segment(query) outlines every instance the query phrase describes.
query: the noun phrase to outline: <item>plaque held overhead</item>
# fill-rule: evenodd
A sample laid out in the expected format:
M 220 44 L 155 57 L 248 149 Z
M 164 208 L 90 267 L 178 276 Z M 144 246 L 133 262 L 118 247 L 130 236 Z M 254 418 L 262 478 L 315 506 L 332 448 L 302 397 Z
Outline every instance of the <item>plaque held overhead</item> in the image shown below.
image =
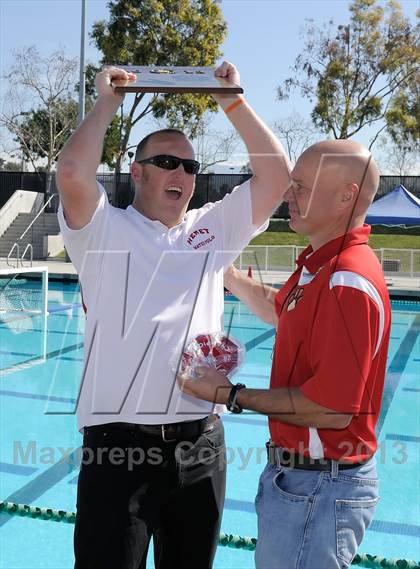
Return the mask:
M 214 75 L 215 69 L 211 67 L 189 67 L 167 66 L 115 66 L 119 68 L 136 75 L 136 81 L 130 81 L 123 85 L 119 82 L 113 85 L 115 93 L 135 93 L 139 92 L 150 93 L 198 93 L 239 94 L 244 92 L 242 88 Z

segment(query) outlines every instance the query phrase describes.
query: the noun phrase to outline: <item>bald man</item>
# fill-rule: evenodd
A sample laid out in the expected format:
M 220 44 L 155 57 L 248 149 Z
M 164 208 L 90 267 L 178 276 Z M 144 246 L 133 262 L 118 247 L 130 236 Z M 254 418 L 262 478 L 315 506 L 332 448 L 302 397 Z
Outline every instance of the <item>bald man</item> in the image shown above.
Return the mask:
M 390 330 L 390 303 L 380 264 L 368 244 L 370 227 L 364 224 L 367 209 L 378 187 L 379 173 L 371 154 L 355 141 L 324 141 L 308 148 L 299 158 L 291 174 L 291 182 L 285 197 L 289 207 L 291 229 L 309 238 L 310 244 L 298 258 L 296 271 L 279 291 L 248 278 L 232 267 L 225 275 L 225 285 L 260 317 L 277 327 L 270 385 L 270 389 L 248 389 L 242 384 L 232 385 L 225 376 L 209 368 L 200 368 L 200 378 L 194 380 L 178 377 L 185 393 L 227 405 L 234 414 L 248 409 L 268 416 L 271 440 L 267 444 L 268 463 L 261 476 L 256 501 L 258 520 L 258 542 L 256 552 L 257 569 L 340 569 L 349 566 L 371 521 L 378 499 L 378 482 L 374 456 L 377 446 L 375 434 L 383 390 Z

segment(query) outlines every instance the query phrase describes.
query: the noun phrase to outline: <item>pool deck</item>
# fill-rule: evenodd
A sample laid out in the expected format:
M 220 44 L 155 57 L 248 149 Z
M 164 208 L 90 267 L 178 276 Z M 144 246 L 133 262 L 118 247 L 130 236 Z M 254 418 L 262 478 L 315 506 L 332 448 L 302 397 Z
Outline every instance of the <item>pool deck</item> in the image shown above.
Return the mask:
M 392 297 L 397 296 L 411 297 L 415 300 L 420 300 L 420 277 L 415 277 L 392 275 L 387 274 L 385 277 L 390 295 Z M 33 261 L 33 267 L 40 266 L 47 266 L 49 270 L 49 278 L 52 279 L 70 282 L 77 282 L 78 279 L 76 270 L 72 263 L 58 260 L 51 260 L 47 261 Z M 259 277 L 263 282 L 277 287 L 284 284 L 292 271 L 262 271 Z M 4 269 L 8 268 L 5 258 L 0 258 L 0 269 Z M 254 273 L 252 277 L 257 278 L 257 273 Z M 247 274 L 247 270 L 243 270 L 244 274 Z

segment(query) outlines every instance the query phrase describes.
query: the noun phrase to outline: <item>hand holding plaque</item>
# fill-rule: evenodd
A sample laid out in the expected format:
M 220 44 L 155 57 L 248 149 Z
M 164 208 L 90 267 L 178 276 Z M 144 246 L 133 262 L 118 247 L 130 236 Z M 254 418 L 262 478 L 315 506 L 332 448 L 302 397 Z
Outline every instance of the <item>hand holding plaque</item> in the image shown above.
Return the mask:
M 118 66 L 118 68 L 136 76 L 136 80 L 122 85 L 113 82 L 114 91 L 121 94 L 129 92 L 164 93 L 206 93 L 210 94 L 215 93 L 222 94 L 243 93 L 243 89 L 238 85 L 222 77 L 215 75 L 215 69 L 211 67 L 144 66 Z
M 104 69 L 96 75 L 94 83 L 98 96 L 104 95 L 105 96 L 116 93 L 116 86 L 125 86 L 136 80 L 136 76 L 134 74 L 117 67 L 109 66 Z

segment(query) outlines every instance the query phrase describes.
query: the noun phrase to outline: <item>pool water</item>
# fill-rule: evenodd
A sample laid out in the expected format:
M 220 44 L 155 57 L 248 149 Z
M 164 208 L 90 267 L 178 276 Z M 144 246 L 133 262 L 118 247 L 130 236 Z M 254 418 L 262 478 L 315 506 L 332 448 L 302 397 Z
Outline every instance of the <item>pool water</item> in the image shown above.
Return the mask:
M 0 315 L 0 427 L 2 435 L 0 454 L 0 500 L 75 511 L 77 472 L 76 449 L 81 445 L 81 436 L 77 430 L 74 408 L 82 366 L 84 318 L 77 284 L 50 283 L 47 346 L 47 359 L 38 359 L 42 342 L 42 319 L 38 316 L 27 317 Z M 393 305 L 393 319 L 386 386 L 378 429 L 380 449 L 377 455 L 379 476 L 381 480 L 381 499 L 372 525 L 359 551 L 391 558 L 420 559 L 420 476 L 419 472 L 420 424 L 418 409 L 420 389 L 420 303 L 396 301 Z M 224 419 L 228 452 L 228 482 L 222 532 L 256 537 L 256 518 L 253 502 L 259 475 L 265 464 L 264 445 L 268 437 L 267 421 L 263 415 L 244 413 L 239 416 L 226 415 Z M 72 539 L 74 525 L 23 518 L 0 514 L 0 569 L 70 569 L 73 565 Z M 246 362 L 235 377 L 250 387 L 267 387 L 274 339 L 274 330 L 249 313 L 242 303 L 227 300 L 225 310 L 226 326 L 232 323 L 231 334 L 243 343 L 247 350 Z M 252 569 L 254 565 L 253 552 L 218 547 L 214 569 Z M 149 559 L 148 567 L 153 568 L 153 561 Z

